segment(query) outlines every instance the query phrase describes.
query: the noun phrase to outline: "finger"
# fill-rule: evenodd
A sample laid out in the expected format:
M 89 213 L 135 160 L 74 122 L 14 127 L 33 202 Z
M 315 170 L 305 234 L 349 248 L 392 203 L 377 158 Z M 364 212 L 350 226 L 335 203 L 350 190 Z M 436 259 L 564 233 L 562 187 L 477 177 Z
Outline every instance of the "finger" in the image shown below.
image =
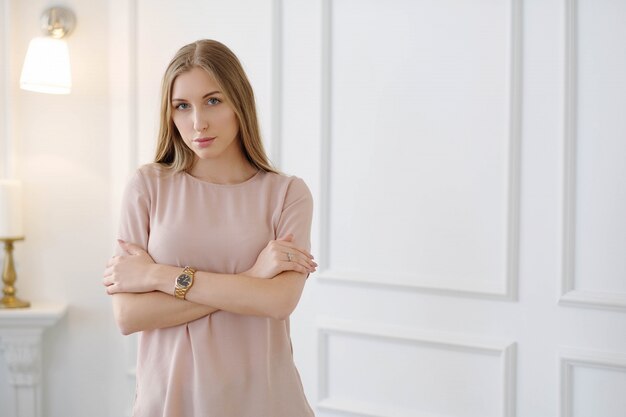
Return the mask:
M 296 255 L 302 256 L 308 259 L 314 260 L 313 259 L 313 255 L 312 255 L 307 251 L 303 249 L 298 248 L 294 246 L 290 247 L 289 246 L 285 246 L 280 249 L 286 252 L 290 252 Z
M 117 241 L 119 245 L 124 251 L 124 252 L 129 254 L 132 255 L 131 251 L 132 249 L 130 248 L 128 243 L 120 239 L 117 240 Z
M 108 261 L 106 265 L 107 268 L 109 268 L 116 264 L 120 258 L 119 256 L 112 256 Z
M 285 255 L 288 262 L 299 264 L 309 272 L 314 272 L 317 266 L 317 264 L 304 255 L 305 254 L 288 252 Z
M 106 267 L 103 273 L 103 277 L 108 277 L 112 276 L 113 272 L 113 266 Z
M 317 265 L 316 263 L 309 258 L 304 254 L 300 252 L 287 252 L 291 255 L 287 255 L 288 259 L 288 260 L 297 262 L 303 266 L 308 269 L 314 269 Z
M 306 268 L 308 272 L 315 272 L 316 268 L 318 265 L 307 257 L 303 256 L 299 256 L 298 258 L 297 256 L 297 262 L 305 268 Z
M 288 252 L 292 252 L 292 253 L 296 251 L 300 253 L 304 256 L 310 259 L 314 259 L 314 257 L 307 251 L 298 247 L 293 243 L 289 242 L 285 242 L 281 241 L 282 242 L 276 243 L 275 248 L 281 251 Z
M 311 273 L 308 269 L 301 265 L 295 262 L 288 262 L 286 263 L 288 267 L 288 268 L 284 270 L 290 271 L 294 271 L 306 274 Z

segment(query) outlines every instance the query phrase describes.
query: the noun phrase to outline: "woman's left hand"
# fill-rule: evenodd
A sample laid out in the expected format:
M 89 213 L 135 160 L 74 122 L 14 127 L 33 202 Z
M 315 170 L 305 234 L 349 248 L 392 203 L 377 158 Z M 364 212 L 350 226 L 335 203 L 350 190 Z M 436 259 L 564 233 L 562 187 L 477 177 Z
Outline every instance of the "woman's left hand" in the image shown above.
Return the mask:
M 126 252 L 120 256 L 114 256 L 110 259 L 104 272 L 103 283 L 108 294 L 123 293 L 140 293 L 156 291 L 156 283 L 151 281 L 151 269 L 156 265 L 154 261 L 146 251 L 134 244 L 118 240 L 119 245 Z
M 290 234 L 275 240 L 271 240 L 261 252 L 258 256 L 253 267 L 243 274 L 258 278 L 272 278 L 284 271 L 296 271 L 305 274 L 315 272 L 317 265 L 313 260 L 313 256 L 305 250 L 297 247 L 293 242 L 294 235 Z

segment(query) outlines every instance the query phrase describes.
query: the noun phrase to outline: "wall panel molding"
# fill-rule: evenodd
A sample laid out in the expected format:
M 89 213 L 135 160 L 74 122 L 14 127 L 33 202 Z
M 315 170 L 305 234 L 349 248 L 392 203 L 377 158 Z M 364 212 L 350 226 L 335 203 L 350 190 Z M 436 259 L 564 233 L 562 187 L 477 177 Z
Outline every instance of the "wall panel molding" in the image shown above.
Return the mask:
M 138 7 L 137 0 L 112 0 L 109 4 L 110 15 L 117 17 L 110 20 L 110 35 L 111 39 L 109 51 L 110 93 L 110 148 L 111 156 L 110 160 L 111 198 L 111 231 L 117 231 L 119 222 L 119 215 L 123 192 L 130 176 L 138 166 L 138 128 L 137 113 L 138 91 L 137 34 L 137 17 Z M 126 353 L 126 366 L 129 370 L 125 374 L 126 382 L 125 386 L 129 390 L 128 405 L 124 411 L 124 416 L 132 416 L 132 400 L 136 383 L 134 370 L 137 345 L 137 336 L 133 335 L 124 339 L 124 346 Z
M 12 129 L 11 95 L 13 89 L 11 83 L 13 79 L 11 69 L 13 65 L 11 53 L 11 32 L 12 28 L 11 9 L 11 0 L 0 0 L 0 60 L 3 64 L 0 67 L 0 178 L 12 178 L 15 170 L 13 158 L 15 153 L 13 140 Z
M 560 354 L 560 412 L 559 417 L 574 417 L 573 408 L 574 394 L 573 390 L 574 384 L 573 375 L 575 367 L 581 367 L 616 370 L 620 372 L 626 373 L 626 354 L 621 353 L 603 352 L 583 350 L 570 348 L 562 348 Z
M 503 417 L 515 417 L 516 407 L 516 352 L 517 348 L 516 343 L 487 340 L 465 336 L 426 332 L 408 328 L 378 324 L 352 321 L 326 317 L 318 317 L 316 325 L 318 336 L 318 398 L 317 407 L 324 410 L 362 417 L 383 417 L 388 415 L 387 410 L 373 410 L 371 404 L 333 399 L 329 391 L 329 368 L 328 351 L 329 339 L 334 335 L 343 335 L 385 340 L 391 342 L 421 346 L 427 346 L 437 349 L 461 351 L 470 354 L 488 355 L 498 357 L 500 361 L 501 373 L 500 381 L 503 395 L 501 399 Z M 420 415 L 411 414 L 411 417 L 420 417 Z
M 322 28 L 321 55 L 321 121 L 320 212 L 320 241 L 322 262 L 318 277 L 323 280 L 345 282 L 351 284 L 372 284 L 395 288 L 407 288 L 419 291 L 436 292 L 457 296 L 480 297 L 513 300 L 517 300 L 519 249 L 520 149 L 521 127 L 521 83 L 522 61 L 522 13 L 521 0 L 510 0 L 509 95 L 508 182 L 506 243 L 506 270 L 502 271 L 503 279 L 496 284 L 492 282 L 473 282 L 470 287 L 461 277 L 454 280 L 452 285 L 442 287 L 437 277 L 412 276 L 408 277 L 388 276 L 378 274 L 360 275 L 335 271 L 323 261 L 329 257 L 330 238 L 329 234 L 330 218 L 330 197 L 332 122 L 332 6 L 333 0 L 322 0 L 321 23 Z
M 113 230 L 117 230 L 119 208 L 121 204 L 121 197 L 129 177 L 138 165 L 138 143 L 137 100 L 138 90 L 137 81 L 138 77 L 137 60 L 137 0 L 115 0 L 110 2 L 110 13 L 118 17 L 111 20 L 111 46 L 109 50 L 110 65 L 111 141 L 111 174 L 112 194 L 111 205 Z
M 271 6 L 272 26 L 271 42 L 272 46 L 271 61 L 271 95 L 270 99 L 271 107 L 271 133 L 269 154 L 269 158 L 276 167 L 281 168 L 282 154 L 282 142 L 283 96 L 283 87 L 282 83 L 283 73 L 283 9 L 282 0 L 272 0 Z
M 562 267 L 559 300 L 559 304 L 586 307 L 626 310 L 626 294 L 582 290 L 576 289 L 575 280 L 576 232 L 576 175 L 577 157 L 576 153 L 577 141 L 577 98 L 578 90 L 577 63 L 578 51 L 577 0 L 565 0 L 565 31 L 564 122 L 563 157 L 564 158 L 563 201 Z

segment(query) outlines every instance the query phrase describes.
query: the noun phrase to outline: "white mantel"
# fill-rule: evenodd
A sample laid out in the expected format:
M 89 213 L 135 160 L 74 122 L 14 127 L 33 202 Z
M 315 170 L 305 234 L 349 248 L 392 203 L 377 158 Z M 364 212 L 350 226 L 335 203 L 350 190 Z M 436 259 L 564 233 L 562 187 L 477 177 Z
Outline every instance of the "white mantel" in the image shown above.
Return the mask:
M 45 329 L 54 325 L 65 313 L 68 306 L 61 304 L 32 303 L 31 308 L 19 309 L 0 309 L 0 351 L 3 355 L 8 367 L 9 383 L 14 388 L 15 398 L 15 417 L 42 417 L 41 400 L 41 392 L 42 368 L 41 364 L 42 350 L 42 334 Z

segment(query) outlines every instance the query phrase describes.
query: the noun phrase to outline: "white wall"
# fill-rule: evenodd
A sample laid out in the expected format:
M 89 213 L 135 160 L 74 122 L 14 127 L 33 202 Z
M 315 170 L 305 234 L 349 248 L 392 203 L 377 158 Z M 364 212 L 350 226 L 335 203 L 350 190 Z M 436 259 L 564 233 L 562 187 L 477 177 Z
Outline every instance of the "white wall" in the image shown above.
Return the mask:
M 623 156 L 626 151 L 626 126 L 619 112 L 624 108 L 626 63 L 623 45 L 626 2 L 609 0 L 439 1 L 401 0 L 286 0 L 283 15 L 284 166 L 313 179 L 317 218 L 314 250 L 321 267 L 308 284 L 296 314 L 295 342 L 305 386 L 318 408 L 318 417 L 358 416 L 559 417 L 623 416 L 626 405 L 626 333 L 610 329 L 626 329 L 625 252 L 626 203 Z
M 112 238 L 110 201 L 109 72 L 108 66 L 109 26 L 108 2 L 104 0 L 76 0 L 62 2 L 63 6 L 71 8 L 77 16 L 77 30 L 68 38 L 73 75 L 73 88 L 70 95 L 47 95 L 18 90 L 19 74 L 29 40 L 40 35 L 39 17 L 46 8 L 58 4 L 42 0 L 1 0 L 7 24 L 0 29 L 0 41 L 7 46 L 8 62 L 2 62 L 5 78 L 0 81 L 8 93 L 0 111 L 11 128 L 2 125 L 0 139 L 3 143 L 0 158 L 8 174 L 23 181 L 25 200 L 25 241 L 16 245 L 16 266 L 18 273 L 18 295 L 27 300 L 68 303 L 69 309 L 64 319 L 44 334 L 44 413 L 45 417 L 90 416 L 118 416 L 124 414 L 123 403 L 115 399 L 123 387 L 126 358 L 123 345 L 113 326 L 109 302 L 100 283 L 103 267 L 112 250 Z M 5 363 L 0 358 L 0 404 L 10 404 Z
M 307 393 L 319 416 L 381 415 L 401 405 L 410 417 L 429 411 L 443 415 L 484 415 L 535 417 L 621 415 L 626 377 L 625 319 L 624 248 L 624 119 L 618 112 L 624 108 L 626 63 L 623 46 L 625 2 L 606 0 L 495 0 L 483 2 L 358 1 L 344 0 L 189 1 L 172 12 L 167 1 L 127 0 L 77 0 L 65 2 L 77 14 L 78 26 L 70 41 L 75 86 L 70 96 L 47 96 L 17 90 L 19 71 L 29 39 L 38 33 L 38 17 L 50 3 L 40 0 L 1 0 L 0 56 L 10 58 L 0 66 L 0 169 L 24 181 L 26 193 L 26 241 L 16 247 L 20 295 L 29 300 L 61 301 L 70 305 L 67 318 L 45 334 L 45 416 L 121 416 L 127 413 L 133 394 L 127 368 L 132 364 L 132 340 L 120 337 L 112 322 L 109 303 L 99 283 L 103 266 L 111 251 L 120 192 L 129 171 L 152 154 L 155 109 L 149 107 L 170 49 L 197 37 L 218 37 L 239 53 L 254 82 L 270 147 L 284 170 L 306 178 L 316 199 L 314 247 L 322 268 L 309 282 L 293 321 L 294 349 Z M 383 244 L 368 232 L 392 223 L 398 231 Z M 0 405 L 9 402 L 4 364 L 0 358 Z M 450 246 L 438 232 L 446 227 L 467 240 Z M 488 76 L 480 90 L 463 81 L 473 69 L 475 77 Z M 474 199 L 454 184 L 465 182 L 486 197 Z M 442 158 L 450 164 L 440 175 L 423 176 L 419 169 L 434 173 Z M 426 190 L 442 201 L 427 199 L 420 206 L 415 195 Z M 458 154 L 460 136 L 467 135 L 466 154 Z M 445 70 L 455 84 L 436 84 Z M 392 63 L 411 72 L 387 72 Z M 361 178 L 369 179 L 359 190 L 351 186 Z M 405 198 L 399 183 L 416 192 Z M 415 266 L 416 241 L 423 247 Z M 480 169 L 489 170 L 485 178 L 473 177 Z M 471 203 L 475 217 L 469 216 L 465 198 Z M 469 405 L 465 407 L 452 399 L 462 397 Z M 482 96 L 484 107 L 471 105 Z M 404 207 L 390 212 L 390 203 Z M 398 151 L 404 164 L 396 165 Z

